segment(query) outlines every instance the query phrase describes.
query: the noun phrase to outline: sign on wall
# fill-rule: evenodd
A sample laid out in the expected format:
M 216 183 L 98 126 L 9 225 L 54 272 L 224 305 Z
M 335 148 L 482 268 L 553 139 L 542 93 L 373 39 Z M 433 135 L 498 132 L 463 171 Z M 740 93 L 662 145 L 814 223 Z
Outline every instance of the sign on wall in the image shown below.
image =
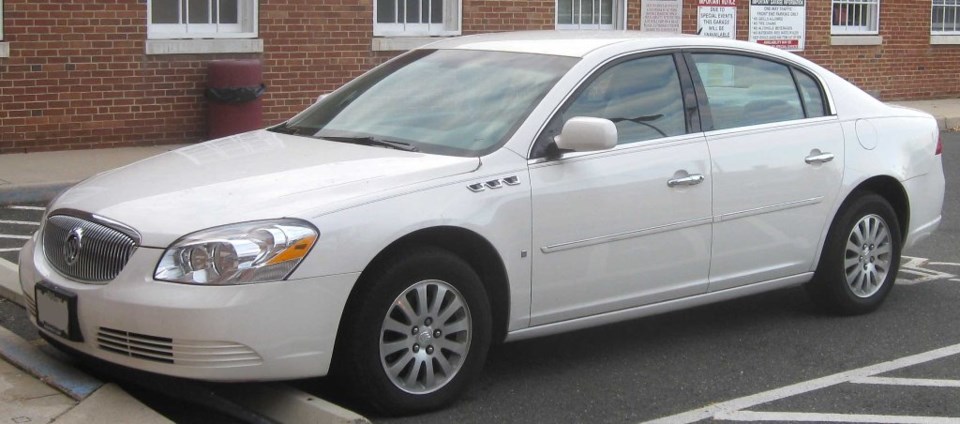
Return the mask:
M 708 36 L 736 39 L 736 0 L 699 0 L 698 5 L 698 34 Z
M 750 13 L 749 40 L 755 42 L 790 51 L 803 51 L 805 42 L 805 0 L 750 0 Z
M 681 33 L 682 0 L 645 0 L 641 2 L 641 31 L 648 31 Z

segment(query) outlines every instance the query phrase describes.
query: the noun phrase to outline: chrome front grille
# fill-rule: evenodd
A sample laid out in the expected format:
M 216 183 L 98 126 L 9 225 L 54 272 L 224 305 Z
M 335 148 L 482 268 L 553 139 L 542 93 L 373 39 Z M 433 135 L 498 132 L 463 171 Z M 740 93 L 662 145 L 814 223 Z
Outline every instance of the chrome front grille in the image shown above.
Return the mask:
M 209 341 L 179 340 L 118 330 L 100 326 L 97 337 L 97 341 L 100 348 L 107 351 L 130 357 L 157 362 L 187 366 L 216 368 L 259 365 L 262 361 L 261 357 L 249 347 L 238 343 Z
M 47 220 L 42 233 L 43 251 L 48 262 L 63 275 L 85 282 L 106 282 L 112 280 L 120 273 L 137 246 L 137 242 L 131 235 L 101 223 L 66 215 L 52 215 Z

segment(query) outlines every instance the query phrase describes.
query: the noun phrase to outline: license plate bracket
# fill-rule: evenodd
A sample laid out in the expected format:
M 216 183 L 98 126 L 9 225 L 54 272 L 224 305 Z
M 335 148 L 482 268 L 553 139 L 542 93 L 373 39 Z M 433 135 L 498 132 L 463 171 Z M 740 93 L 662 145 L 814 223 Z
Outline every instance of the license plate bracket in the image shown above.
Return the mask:
M 72 341 L 81 342 L 83 338 L 80 331 L 77 310 L 78 299 L 77 294 L 45 281 L 41 281 L 35 287 L 35 294 L 37 314 L 36 318 L 39 326 L 45 330 L 56 335 Z

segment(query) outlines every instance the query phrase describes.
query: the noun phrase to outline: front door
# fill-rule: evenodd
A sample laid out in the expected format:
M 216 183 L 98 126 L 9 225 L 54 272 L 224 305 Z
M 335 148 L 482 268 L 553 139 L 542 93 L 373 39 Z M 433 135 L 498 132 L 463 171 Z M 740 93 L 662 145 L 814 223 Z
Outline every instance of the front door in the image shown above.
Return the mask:
M 663 54 L 618 61 L 598 71 L 556 115 L 547 128 L 548 136 L 574 115 L 608 118 L 618 126 L 619 145 L 604 152 L 566 153 L 562 157 L 534 163 L 530 166 L 533 215 L 532 326 L 593 315 L 706 292 L 711 240 L 711 172 L 707 147 L 701 132 L 690 132 L 674 56 Z

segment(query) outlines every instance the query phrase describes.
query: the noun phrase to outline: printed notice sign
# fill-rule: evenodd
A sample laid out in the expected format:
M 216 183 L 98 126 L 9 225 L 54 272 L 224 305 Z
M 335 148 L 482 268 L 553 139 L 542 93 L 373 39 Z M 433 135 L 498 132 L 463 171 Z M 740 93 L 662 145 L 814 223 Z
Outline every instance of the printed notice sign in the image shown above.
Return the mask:
M 736 39 L 736 0 L 699 0 L 698 5 L 698 34 L 708 36 Z
M 759 43 L 790 51 L 800 51 L 804 49 L 805 33 L 805 0 L 750 0 L 750 13 L 749 40 Z
M 644 0 L 641 4 L 641 31 L 647 31 L 681 33 L 682 0 Z

